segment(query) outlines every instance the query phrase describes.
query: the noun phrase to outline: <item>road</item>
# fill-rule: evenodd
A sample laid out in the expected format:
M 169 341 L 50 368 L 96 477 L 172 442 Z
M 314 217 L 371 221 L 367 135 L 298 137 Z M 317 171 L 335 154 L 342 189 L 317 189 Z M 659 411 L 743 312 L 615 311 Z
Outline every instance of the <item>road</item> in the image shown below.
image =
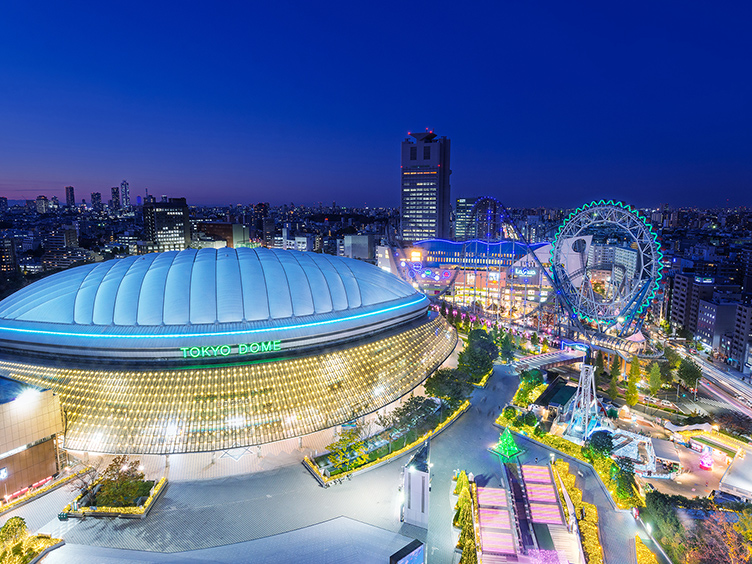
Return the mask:
M 736 410 L 752 418 L 752 385 L 746 381 L 742 381 L 730 371 L 724 370 L 709 362 L 699 355 L 690 355 L 678 348 L 678 353 L 683 357 L 687 357 L 696 362 L 702 370 L 704 381 L 700 381 L 700 387 L 716 398 L 728 404 L 728 407 Z

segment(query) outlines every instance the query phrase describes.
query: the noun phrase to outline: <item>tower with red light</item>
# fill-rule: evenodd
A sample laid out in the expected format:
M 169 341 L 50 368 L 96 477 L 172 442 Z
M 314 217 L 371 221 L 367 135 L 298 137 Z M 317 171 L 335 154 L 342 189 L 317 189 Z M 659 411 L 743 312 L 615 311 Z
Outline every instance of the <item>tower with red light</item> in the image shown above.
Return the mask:
M 446 137 L 439 137 L 432 131 L 427 130 L 423 132 L 411 132 L 409 137 L 402 142 L 401 153 L 401 220 L 400 235 L 403 240 L 413 242 L 435 238 L 448 239 L 450 235 L 450 210 L 451 206 L 450 193 L 450 140 Z

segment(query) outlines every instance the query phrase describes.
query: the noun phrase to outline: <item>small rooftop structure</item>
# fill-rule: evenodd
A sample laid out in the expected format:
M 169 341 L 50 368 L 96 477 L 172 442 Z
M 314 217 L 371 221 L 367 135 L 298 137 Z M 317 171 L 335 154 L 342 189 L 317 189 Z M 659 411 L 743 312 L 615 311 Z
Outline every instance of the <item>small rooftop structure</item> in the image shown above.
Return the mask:
M 676 445 L 671 441 L 661 439 L 651 438 L 656 459 L 670 463 L 680 464 L 681 463 Z
M 743 449 L 734 459 L 727 469 L 722 478 L 719 485 L 719 490 L 739 497 L 748 502 L 752 501 L 752 452 Z

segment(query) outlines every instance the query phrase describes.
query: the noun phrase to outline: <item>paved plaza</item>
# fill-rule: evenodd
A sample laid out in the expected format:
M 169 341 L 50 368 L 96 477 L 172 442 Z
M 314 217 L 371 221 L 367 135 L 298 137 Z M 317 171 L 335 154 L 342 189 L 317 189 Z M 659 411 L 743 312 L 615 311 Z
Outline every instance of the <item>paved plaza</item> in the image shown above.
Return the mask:
M 497 441 L 500 430 L 492 424 L 501 407 L 510 400 L 519 382 L 512 368 L 497 364 L 486 388 L 474 391 L 471 408 L 431 443 L 432 472 L 429 531 L 399 522 L 400 472 L 409 455 L 325 489 L 320 487 L 299 463 L 265 472 L 201 481 L 171 482 L 151 513 L 145 520 L 113 519 L 57 520 L 57 514 L 74 494 L 65 487 L 3 517 L 2 521 L 13 515 L 23 515 L 31 528 L 65 538 L 67 545 L 47 561 L 67 562 L 85 559 L 106 562 L 250 561 L 255 562 L 279 561 L 284 551 L 284 561 L 303 562 L 287 558 L 290 547 L 314 547 L 305 562 L 369 562 L 354 556 L 362 530 L 364 549 L 368 546 L 367 538 L 383 538 L 375 542 L 389 548 L 413 537 L 425 542 L 429 564 L 453 564 L 459 559 L 453 548 L 457 536 L 452 527 L 452 475 L 457 468 L 472 472 L 481 486 L 499 486 L 502 470 L 499 459 L 486 450 Z M 573 470 L 583 473 L 577 484 L 584 489 L 584 500 L 598 506 L 607 564 L 634 563 L 634 553 L 627 550 L 639 527 L 629 512 L 618 511 L 589 467 L 573 462 Z M 524 450 L 521 463 L 549 460 L 549 449 L 518 436 L 518 443 Z M 332 534 L 332 523 L 339 523 L 357 532 Z

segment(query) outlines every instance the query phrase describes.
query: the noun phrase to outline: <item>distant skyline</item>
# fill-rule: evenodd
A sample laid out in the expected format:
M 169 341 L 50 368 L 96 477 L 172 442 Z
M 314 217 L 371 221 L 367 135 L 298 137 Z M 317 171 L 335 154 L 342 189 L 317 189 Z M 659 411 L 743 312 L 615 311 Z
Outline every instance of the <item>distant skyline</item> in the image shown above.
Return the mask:
M 628 6 L 588 2 L 574 4 L 549 1 L 537 3 L 430 4 L 383 3 L 378 9 L 355 3 L 228 3 L 210 7 L 194 2 L 175 6 L 134 3 L 97 6 L 13 3 L 3 7 L 0 29 L 0 196 L 31 200 L 41 193 L 64 200 L 64 186 L 74 185 L 78 202 L 98 191 L 108 200 L 109 188 L 129 180 L 133 200 L 144 194 L 182 196 L 197 206 L 256 202 L 396 206 L 400 203 L 399 150 L 408 131 L 429 128 L 452 139 L 452 198 L 491 194 L 510 206 L 568 207 L 599 198 L 620 199 L 643 208 L 667 202 L 675 206 L 752 206 L 752 41 L 747 29 L 752 7 L 741 2 L 709 6 L 702 2 L 633 3 Z

